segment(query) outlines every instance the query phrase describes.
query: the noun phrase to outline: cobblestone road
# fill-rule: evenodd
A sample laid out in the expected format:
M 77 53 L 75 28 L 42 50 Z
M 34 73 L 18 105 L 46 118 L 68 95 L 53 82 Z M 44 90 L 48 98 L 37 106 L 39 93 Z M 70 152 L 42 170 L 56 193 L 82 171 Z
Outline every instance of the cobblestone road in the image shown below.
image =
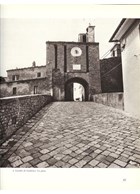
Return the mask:
M 140 168 L 140 120 L 129 117 L 121 111 L 102 105 L 91 102 L 55 102 L 46 106 L 31 119 L 21 128 L 6 142 L 2 146 L 0 150 L 1 158 L 0 167 L 33 167 L 44 168 L 48 167 L 79 168 L 125 168 Z

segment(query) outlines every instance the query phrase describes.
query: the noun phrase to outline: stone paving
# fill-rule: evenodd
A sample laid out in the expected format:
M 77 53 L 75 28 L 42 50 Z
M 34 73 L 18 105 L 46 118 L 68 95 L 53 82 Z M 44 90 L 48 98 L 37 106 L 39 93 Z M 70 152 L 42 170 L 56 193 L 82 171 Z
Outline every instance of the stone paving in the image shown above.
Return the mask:
M 116 109 L 92 102 L 54 102 L 45 107 L 33 117 L 8 140 L 2 144 L 0 151 L 1 156 L 0 163 L 0 167 L 19 167 L 23 168 L 27 167 L 44 168 L 85 168 L 140 168 L 140 120 L 128 116 L 121 111 Z

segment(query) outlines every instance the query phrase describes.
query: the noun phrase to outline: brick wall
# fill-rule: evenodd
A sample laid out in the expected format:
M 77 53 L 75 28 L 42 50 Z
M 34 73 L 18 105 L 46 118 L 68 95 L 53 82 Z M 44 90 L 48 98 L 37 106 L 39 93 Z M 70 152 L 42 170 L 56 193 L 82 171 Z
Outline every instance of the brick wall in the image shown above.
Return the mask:
M 124 102 L 123 93 L 121 92 L 117 92 L 119 93 L 105 93 L 93 95 L 93 101 L 97 103 L 103 104 L 109 106 L 119 109 L 124 110 Z
M 1 98 L 0 101 L 0 139 L 3 140 L 8 137 L 19 128 L 26 123 L 28 119 L 29 119 L 42 108 L 42 107 L 51 102 L 52 99 L 51 96 L 45 95 L 30 95 L 26 96 L 10 97 L 5 98 Z

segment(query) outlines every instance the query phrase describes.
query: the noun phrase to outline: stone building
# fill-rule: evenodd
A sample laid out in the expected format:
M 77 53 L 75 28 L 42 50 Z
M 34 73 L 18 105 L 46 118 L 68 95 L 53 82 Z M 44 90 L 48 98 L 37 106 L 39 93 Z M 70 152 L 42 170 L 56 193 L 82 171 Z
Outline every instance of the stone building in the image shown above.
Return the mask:
M 130 113 L 131 114 L 140 117 L 140 19 L 136 19 L 134 18 L 132 19 L 122 19 L 119 25 L 112 36 L 110 40 L 110 42 L 114 42 L 119 41 L 121 45 L 122 63 L 123 75 L 124 95 L 124 107 L 125 111 Z
M 7 73 L 7 77 L 4 82 L 1 82 L 0 87 L 0 97 L 16 95 L 41 94 L 45 94 L 52 95 L 55 101 L 61 101 L 65 100 L 69 101 L 74 100 L 74 84 L 80 84 L 81 91 L 83 95 L 82 100 L 92 100 L 92 95 L 104 92 L 120 92 L 123 90 L 122 87 L 121 58 L 117 56 L 107 59 L 99 60 L 99 43 L 95 41 L 95 27 L 89 25 L 85 33 L 79 34 L 77 42 L 63 42 L 59 41 L 55 42 L 46 41 L 46 66 L 36 66 L 34 61 L 32 67 L 18 69 L 8 70 Z
M 47 92 L 46 85 L 47 87 L 46 70 L 46 66 L 34 66 L 30 67 L 17 69 L 8 70 L 7 73 L 7 77 L 6 81 L 1 83 L 0 86 L 0 97 L 11 96 L 15 95 L 19 95 L 38 94 L 46 94 Z

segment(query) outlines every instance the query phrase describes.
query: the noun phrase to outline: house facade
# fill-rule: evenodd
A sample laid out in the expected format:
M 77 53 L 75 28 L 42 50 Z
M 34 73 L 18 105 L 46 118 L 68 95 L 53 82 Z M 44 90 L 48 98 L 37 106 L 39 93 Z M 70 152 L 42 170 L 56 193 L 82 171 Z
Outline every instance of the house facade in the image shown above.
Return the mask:
M 7 76 L 6 81 L 0 84 L 0 97 L 15 96 L 20 95 L 39 94 L 47 94 L 49 93 L 47 89 L 46 90 L 47 85 L 46 70 L 46 66 L 37 66 L 33 65 L 32 67 L 8 70 L 7 72 Z
M 122 20 L 112 36 L 110 40 L 110 42 L 115 42 L 119 41 L 121 45 L 122 63 L 123 76 L 124 96 L 124 108 L 126 112 L 128 112 L 134 116 L 140 117 L 140 19 L 122 19 Z

